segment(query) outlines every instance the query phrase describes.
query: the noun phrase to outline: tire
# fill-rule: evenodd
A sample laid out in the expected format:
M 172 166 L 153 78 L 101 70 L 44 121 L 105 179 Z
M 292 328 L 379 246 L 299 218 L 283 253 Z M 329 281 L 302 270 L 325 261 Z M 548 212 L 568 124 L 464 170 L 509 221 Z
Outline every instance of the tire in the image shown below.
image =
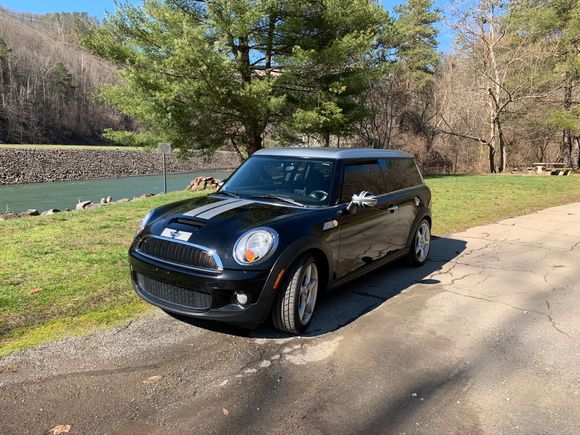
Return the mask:
M 408 256 L 408 261 L 410 265 L 417 267 L 421 266 L 427 261 L 430 251 L 431 241 L 430 225 L 428 219 L 422 219 L 415 232 Z
M 306 329 L 313 316 L 318 295 L 320 291 L 320 269 L 316 260 L 312 255 L 305 255 L 295 262 L 288 273 L 285 287 L 277 294 L 272 313 L 273 325 L 278 329 L 282 331 L 294 334 L 300 334 Z

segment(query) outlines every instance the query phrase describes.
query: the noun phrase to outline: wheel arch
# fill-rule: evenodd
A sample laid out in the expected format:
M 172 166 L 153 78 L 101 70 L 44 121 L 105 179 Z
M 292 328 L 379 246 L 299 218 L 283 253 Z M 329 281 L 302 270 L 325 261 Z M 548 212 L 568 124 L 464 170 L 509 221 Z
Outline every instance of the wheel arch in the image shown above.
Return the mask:
M 290 268 L 298 259 L 306 254 L 312 254 L 318 261 L 323 270 L 320 275 L 323 279 L 324 288 L 326 288 L 330 282 L 334 268 L 334 261 L 331 249 L 328 245 L 322 238 L 313 236 L 306 236 L 295 241 L 284 250 L 277 260 L 272 270 L 278 270 L 285 269 L 287 273 Z
M 410 249 L 411 245 L 412 245 L 414 236 L 419 226 L 420 222 L 424 219 L 428 221 L 430 228 L 432 228 L 432 217 L 430 211 L 427 207 L 422 207 L 417 214 L 410 231 L 408 237 L 407 241 L 406 248 Z

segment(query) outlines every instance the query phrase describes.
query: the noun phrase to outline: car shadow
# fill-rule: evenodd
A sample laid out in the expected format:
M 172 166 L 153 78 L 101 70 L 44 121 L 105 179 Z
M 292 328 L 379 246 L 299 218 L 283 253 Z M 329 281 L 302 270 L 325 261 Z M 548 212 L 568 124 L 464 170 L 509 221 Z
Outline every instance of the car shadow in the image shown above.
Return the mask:
M 432 285 L 440 283 L 437 279 L 428 277 L 458 256 L 465 250 L 466 242 L 462 240 L 443 237 L 433 237 L 432 242 L 431 254 L 429 259 L 422 267 L 411 267 L 401 260 L 378 269 L 360 278 L 354 280 L 322 296 L 318 302 L 315 314 L 308 329 L 302 336 L 313 337 L 326 334 L 337 330 L 347 325 L 381 305 L 386 301 L 417 283 Z M 252 338 L 273 339 L 281 339 L 291 337 L 293 335 L 276 330 L 270 322 L 251 330 L 245 329 L 223 323 L 213 322 L 173 315 L 177 319 L 192 325 L 217 332 Z

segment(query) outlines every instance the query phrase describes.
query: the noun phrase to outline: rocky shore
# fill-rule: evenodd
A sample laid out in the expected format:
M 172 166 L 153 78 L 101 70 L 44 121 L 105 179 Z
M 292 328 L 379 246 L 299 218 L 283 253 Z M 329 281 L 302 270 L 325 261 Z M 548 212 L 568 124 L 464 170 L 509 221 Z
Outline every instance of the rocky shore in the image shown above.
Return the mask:
M 70 212 L 70 209 L 59 210 L 54 208 L 41 212 L 36 209 L 32 209 L 19 213 L 8 211 L 4 212 L 0 212 L 0 222 L 10 220 L 29 217 L 42 216 L 48 216 L 63 212 Z M 214 192 L 219 188 L 221 180 L 211 177 L 196 177 L 185 189 L 193 192 L 202 191 Z M 101 199 L 99 203 L 94 203 L 91 201 L 79 201 L 74 210 L 79 211 L 88 209 L 125 203 L 131 201 L 128 197 L 113 201 L 113 197 L 109 196 Z M 134 198 L 132 200 L 148 199 L 156 194 L 147 193 Z
M 140 151 L 135 151 L 80 149 L 0 149 L 0 185 L 11 184 L 83 180 L 101 178 L 111 178 L 136 175 L 149 175 L 162 173 L 162 156 L 156 152 Z M 211 155 L 197 154 L 196 156 L 178 161 L 172 156 L 167 156 L 167 170 L 171 173 L 194 171 L 204 169 L 229 169 L 237 167 L 239 163 L 236 153 L 226 152 L 217 152 Z

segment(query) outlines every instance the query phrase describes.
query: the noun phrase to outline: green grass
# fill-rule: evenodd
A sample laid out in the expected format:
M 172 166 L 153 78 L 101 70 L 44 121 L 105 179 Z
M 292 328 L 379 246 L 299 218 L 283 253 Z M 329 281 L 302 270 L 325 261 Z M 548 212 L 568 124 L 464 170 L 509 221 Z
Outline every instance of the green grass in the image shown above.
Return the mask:
M 580 177 L 576 176 L 562 177 L 546 177 L 510 175 L 478 175 L 476 176 L 451 176 L 429 177 L 426 182 L 431 188 L 433 196 L 433 233 L 441 235 L 515 216 L 528 214 L 541 209 L 572 202 L 580 201 Z
M 57 149 L 61 150 L 72 149 L 95 150 L 111 150 L 132 151 L 136 151 L 143 150 L 143 148 L 136 147 L 108 146 L 84 145 L 61 145 L 39 144 L 0 144 L 0 149 Z
M 127 260 L 127 251 L 138 223 L 148 210 L 164 203 L 190 197 L 192 193 L 176 192 L 130 203 L 48 216 L 0 222 L 0 356 L 29 346 L 72 335 L 82 335 L 99 328 L 118 325 L 151 309 L 135 295 L 130 284 Z M 441 235 L 451 232 L 552 206 L 580 200 L 580 177 L 470 176 L 446 176 L 427 178 L 433 194 L 434 233 Z M 35 289 L 41 289 L 36 293 L 30 293 Z

